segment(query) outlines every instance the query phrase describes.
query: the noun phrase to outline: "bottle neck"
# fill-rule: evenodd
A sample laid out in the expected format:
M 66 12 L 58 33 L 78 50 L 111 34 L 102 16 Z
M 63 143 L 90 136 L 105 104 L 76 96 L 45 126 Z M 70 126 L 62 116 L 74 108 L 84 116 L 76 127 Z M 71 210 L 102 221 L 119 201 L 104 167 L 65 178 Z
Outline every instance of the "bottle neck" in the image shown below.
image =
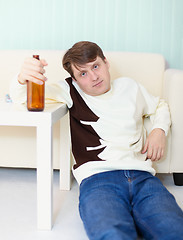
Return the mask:
M 35 59 L 39 60 L 39 55 L 33 55 L 33 58 L 37 58 Z

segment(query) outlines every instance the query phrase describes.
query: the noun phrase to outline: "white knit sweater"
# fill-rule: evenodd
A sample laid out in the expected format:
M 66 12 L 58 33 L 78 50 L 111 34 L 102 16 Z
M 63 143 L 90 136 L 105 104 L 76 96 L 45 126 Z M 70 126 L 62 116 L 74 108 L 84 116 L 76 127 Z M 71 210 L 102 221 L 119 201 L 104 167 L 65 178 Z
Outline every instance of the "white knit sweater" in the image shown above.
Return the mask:
M 100 96 L 91 96 L 86 94 L 79 88 L 77 84 L 70 79 L 67 81 L 62 81 L 53 85 L 47 86 L 46 91 L 46 99 L 66 103 L 70 110 L 71 122 L 71 135 L 72 139 L 73 153 L 75 160 L 75 164 L 73 167 L 73 173 L 79 184 L 84 179 L 94 174 L 107 171 L 123 169 L 148 171 L 154 175 L 155 171 L 152 166 L 151 160 L 146 160 L 146 154 L 141 154 L 141 150 L 146 138 L 146 131 L 143 125 L 143 117 L 149 117 L 152 123 L 152 129 L 157 128 L 162 128 L 167 136 L 170 124 L 170 115 L 168 105 L 162 100 L 149 94 L 143 86 L 131 79 L 127 78 L 120 78 L 112 81 L 110 91 Z M 14 81 L 11 86 L 11 96 L 14 102 L 26 103 L 26 94 L 25 87 Z

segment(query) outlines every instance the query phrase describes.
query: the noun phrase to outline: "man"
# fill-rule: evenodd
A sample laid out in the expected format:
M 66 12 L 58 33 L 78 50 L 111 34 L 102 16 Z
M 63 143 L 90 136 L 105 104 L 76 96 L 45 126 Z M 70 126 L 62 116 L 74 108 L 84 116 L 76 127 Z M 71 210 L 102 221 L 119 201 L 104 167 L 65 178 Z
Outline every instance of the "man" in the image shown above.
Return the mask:
M 166 136 L 170 125 L 170 116 L 167 104 L 162 100 L 149 94 L 140 84 L 129 78 L 120 78 L 110 82 L 109 63 L 99 46 L 91 42 L 84 41 L 76 43 L 63 57 L 63 66 L 71 77 L 47 87 L 46 92 L 46 97 L 53 100 L 66 103 L 70 112 L 71 137 L 72 141 L 72 150 L 75 160 L 73 168 L 73 173 L 80 186 L 80 197 L 79 210 L 89 239 L 97 240 L 106 239 L 137 239 L 137 231 L 146 239 L 183 239 L 183 212 L 178 206 L 174 198 L 155 176 L 155 171 L 152 167 L 152 162 L 161 159 L 164 153 Z M 44 67 L 47 65 L 46 61 L 29 58 L 24 63 L 17 82 L 12 85 L 11 95 L 14 101 L 25 102 L 25 84 L 27 80 L 40 84 L 46 80 Z M 143 124 L 143 117 L 150 117 L 153 124 L 152 130 L 146 140 L 146 134 Z

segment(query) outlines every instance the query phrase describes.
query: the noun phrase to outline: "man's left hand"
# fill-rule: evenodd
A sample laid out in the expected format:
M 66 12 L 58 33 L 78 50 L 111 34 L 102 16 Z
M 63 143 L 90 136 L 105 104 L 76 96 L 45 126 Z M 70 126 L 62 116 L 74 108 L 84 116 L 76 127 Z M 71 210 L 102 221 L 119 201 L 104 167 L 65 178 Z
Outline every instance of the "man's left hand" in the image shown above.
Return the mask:
M 159 128 L 155 128 L 157 129 L 153 129 L 147 138 L 144 146 L 142 150 L 142 154 L 146 153 L 147 151 L 147 159 L 151 159 L 152 161 L 156 161 L 161 159 L 162 158 L 164 154 L 166 138 L 164 130 L 163 130 Z

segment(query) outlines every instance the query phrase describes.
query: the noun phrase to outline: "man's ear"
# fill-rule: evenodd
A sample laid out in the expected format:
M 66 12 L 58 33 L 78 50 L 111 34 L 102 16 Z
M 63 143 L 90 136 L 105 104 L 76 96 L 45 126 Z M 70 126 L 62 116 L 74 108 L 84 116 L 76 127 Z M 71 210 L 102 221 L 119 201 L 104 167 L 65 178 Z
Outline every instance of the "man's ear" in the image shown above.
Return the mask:
M 110 66 L 110 65 L 107 59 L 105 57 L 104 59 L 105 64 L 106 62 L 108 69 Z

